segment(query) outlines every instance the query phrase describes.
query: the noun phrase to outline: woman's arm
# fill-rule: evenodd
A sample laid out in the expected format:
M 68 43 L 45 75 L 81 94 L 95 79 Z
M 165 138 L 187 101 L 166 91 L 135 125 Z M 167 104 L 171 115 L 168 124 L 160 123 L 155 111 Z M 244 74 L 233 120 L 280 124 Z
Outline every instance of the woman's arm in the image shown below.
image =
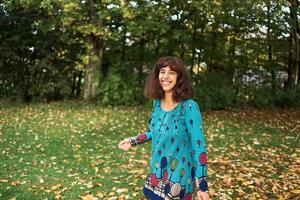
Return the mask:
M 156 101 L 158 100 L 153 100 L 153 106 L 151 116 L 148 123 L 148 131 L 146 131 L 146 132 L 133 137 L 127 138 L 121 141 L 118 146 L 122 149 L 126 151 L 132 147 L 146 142 L 150 140 L 152 140 L 152 133 L 150 128 L 152 119 L 155 111 Z
M 197 188 L 197 194 L 198 198 L 202 197 L 205 200 L 209 198 L 207 193 L 208 189 L 206 178 L 207 173 L 206 150 L 205 140 L 204 138 L 202 126 L 202 119 L 199 107 L 197 103 L 195 101 L 191 100 L 187 100 L 185 103 L 185 118 L 186 124 L 191 140 L 191 144 L 194 151 L 194 160 L 195 164 L 193 168 L 195 181 Z

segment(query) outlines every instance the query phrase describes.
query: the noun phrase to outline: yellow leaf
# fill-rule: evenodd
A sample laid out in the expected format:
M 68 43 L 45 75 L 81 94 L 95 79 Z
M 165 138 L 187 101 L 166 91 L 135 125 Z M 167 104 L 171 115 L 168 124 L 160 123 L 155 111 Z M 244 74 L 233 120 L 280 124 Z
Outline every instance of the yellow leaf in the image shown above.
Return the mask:
M 53 186 L 52 185 L 51 190 L 55 190 L 59 189 L 62 185 L 60 184 L 58 184 Z
M 99 190 L 96 194 L 97 197 L 102 198 L 104 197 L 104 194 L 100 191 Z
M 98 200 L 98 198 L 93 196 L 94 195 L 87 194 L 89 195 L 84 196 L 83 199 L 84 200 Z
M 291 190 L 291 193 L 298 194 L 300 194 L 300 189 L 294 189 L 296 190 Z
M 16 186 L 21 184 L 21 182 L 17 180 L 18 181 L 15 181 L 11 182 L 11 185 Z

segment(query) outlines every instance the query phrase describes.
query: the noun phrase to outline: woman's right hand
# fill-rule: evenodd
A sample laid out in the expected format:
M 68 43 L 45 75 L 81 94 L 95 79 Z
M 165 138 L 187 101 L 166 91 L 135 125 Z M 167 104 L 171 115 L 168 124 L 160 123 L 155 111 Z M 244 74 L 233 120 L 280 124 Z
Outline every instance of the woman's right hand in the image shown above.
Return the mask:
M 123 150 L 127 151 L 128 150 L 132 147 L 129 141 L 129 138 L 127 138 L 119 142 L 118 147 Z

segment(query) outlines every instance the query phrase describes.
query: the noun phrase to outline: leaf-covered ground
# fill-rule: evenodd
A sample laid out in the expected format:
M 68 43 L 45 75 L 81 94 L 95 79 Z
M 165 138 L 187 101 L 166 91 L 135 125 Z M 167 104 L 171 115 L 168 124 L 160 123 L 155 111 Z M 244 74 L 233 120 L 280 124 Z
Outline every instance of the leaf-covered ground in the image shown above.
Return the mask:
M 123 152 L 117 148 L 118 141 L 126 137 L 145 131 L 151 108 L 137 107 L 103 107 L 96 105 L 72 102 L 24 105 L 25 104 L 11 105 L 0 102 L 0 199 L 85 199 L 89 200 L 104 199 L 143 199 L 141 192 L 150 156 L 149 152 L 150 144 L 144 144 L 128 152 Z M 283 109 L 267 110 L 248 109 L 244 110 L 212 111 L 202 113 L 205 134 L 208 154 L 208 178 L 210 194 L 213 199 L 300 199 L 300 109 Z

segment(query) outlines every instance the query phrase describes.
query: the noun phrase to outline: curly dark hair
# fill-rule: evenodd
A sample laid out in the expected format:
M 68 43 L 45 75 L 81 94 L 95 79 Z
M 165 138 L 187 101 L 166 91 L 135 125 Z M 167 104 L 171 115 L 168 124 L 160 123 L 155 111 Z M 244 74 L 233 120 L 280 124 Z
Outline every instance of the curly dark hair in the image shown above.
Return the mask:
M 164 98 L 164 92 L 159 81 L 159 72 L 161 68 L 168 67 L 177 73 L 177 81 L 175 86 L 174 87 L 172 95 L 174 100 L 178 102 L 187 99 L 192 98 L 194 95 L 194 91 L 188 74 L 184 63 L 180 58 L 171 56 L 166 56 L 168 57 L 163 57 L 161 58 L 157 61 L 149 75 L 148 75 L 145 87 L 145 95 L 150 98 L 152 99 L 156 99 L 156 98 L 160 99 Z

